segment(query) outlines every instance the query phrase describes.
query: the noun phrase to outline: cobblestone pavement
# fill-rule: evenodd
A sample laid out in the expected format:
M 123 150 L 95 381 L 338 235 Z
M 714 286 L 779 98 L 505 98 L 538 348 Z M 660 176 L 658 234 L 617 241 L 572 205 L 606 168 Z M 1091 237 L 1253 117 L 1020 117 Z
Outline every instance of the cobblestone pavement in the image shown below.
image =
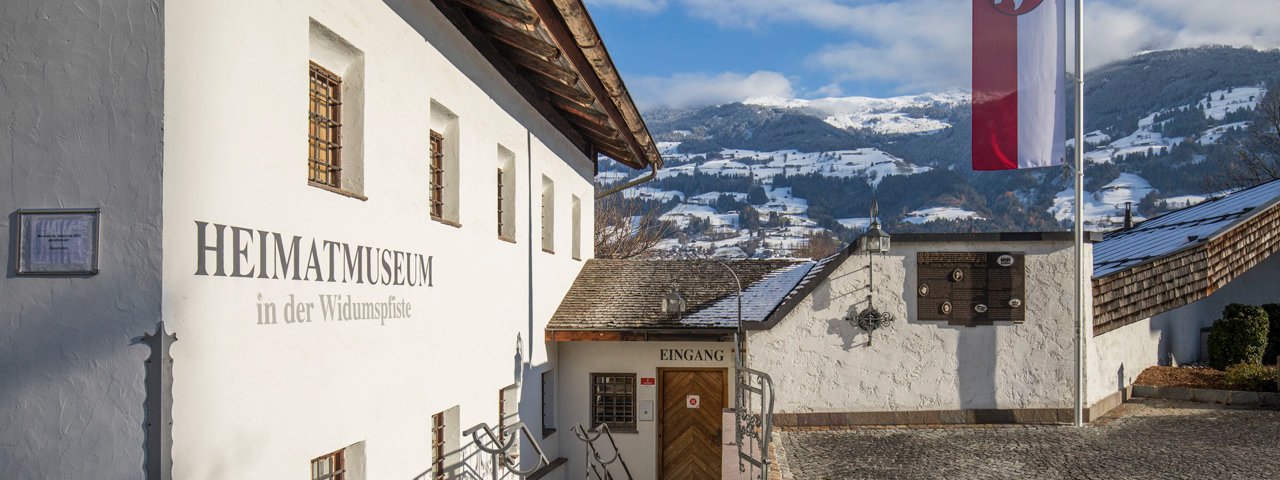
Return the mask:
M 1067 426 L 997 426 L 860 428 L 828 431 L 794 430 L 779 432 L 782 451 L 779 456 L 784 479 L 861 479 L 865 478 L 950 479 L 1280 479 L 1280 410 L 1250 410 L 1184 402 L 1147 400 L 1124 405 L 1096 424 L 1080 429 Z

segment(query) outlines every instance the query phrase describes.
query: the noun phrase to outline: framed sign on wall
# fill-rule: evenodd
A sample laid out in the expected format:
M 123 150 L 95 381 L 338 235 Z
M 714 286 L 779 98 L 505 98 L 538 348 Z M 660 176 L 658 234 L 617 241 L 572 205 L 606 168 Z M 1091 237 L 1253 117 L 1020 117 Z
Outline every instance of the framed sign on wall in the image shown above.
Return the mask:
M 18 228 L 17 249 L 18 257 L 16 273 L 20 275 L 97 275 L 101 224 L 101 208 L 86 209 L 26 209 L 17 211 Z

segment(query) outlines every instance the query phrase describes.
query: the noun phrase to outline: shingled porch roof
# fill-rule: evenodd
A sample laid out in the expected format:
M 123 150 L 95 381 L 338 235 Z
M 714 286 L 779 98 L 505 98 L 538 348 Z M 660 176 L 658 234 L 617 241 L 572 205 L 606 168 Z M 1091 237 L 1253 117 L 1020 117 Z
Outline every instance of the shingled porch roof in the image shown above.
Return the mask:
M 737 287 L 726 265 L 740 278 L 743 290 L 742 305 L 744 321 L 758 322 L 768 317 L 809 271 L 814 262 L 794 260 L 744 260 L 720 262 L 709 260 L 617 260 L 595 259 L 586 263 L 547 326 L 547 340 L 627 339 L 615 334 L 623 332 L 646 335 L 660 333 L 698 333 L 720 334 L 737 329 Z M 687 306 L 685 314 L 662 313 L 662 299 L 673 286 L 685 298 Z M 570 332 L 587 332 L 593 335 L 566 335 Z

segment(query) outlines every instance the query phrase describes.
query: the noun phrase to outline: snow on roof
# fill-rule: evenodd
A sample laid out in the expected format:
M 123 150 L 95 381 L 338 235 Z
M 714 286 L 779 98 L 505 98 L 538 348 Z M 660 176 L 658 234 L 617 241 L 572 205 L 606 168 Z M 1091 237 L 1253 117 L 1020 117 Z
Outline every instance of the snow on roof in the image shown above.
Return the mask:
M 727 265 L 742 283 L 742 319 L 751 322 L 761 322 L 777 307 L 815 263 L 810 261 L 782 260 L 733 260 L 722 262 L 711 260 L 616 260 L 594 259 L 586 262 L 549 323 L 548 330 L 572 331 L 697 329 L 702 328 L 734 328 L 737 324 L 738 289 Z M 661 307 L 664 298 L 673 287 L 686 299 L 686 313 L 663 312 Z
M 772 271 L 756 282 L 744 287 L 742 294 L 742 318 L 748 321 L 760 321 L 770 314 L 805 276 L 813 266 L 813 262 L 804 262 Z M 737 327 L 738 295 L 725 296 L 715 303 L 681 318 L 681 323 L 685 325 L 705 327 Z
M 1253 214 L 1280 201 L 1280 179 L 1167 214 L 1139 224 L 1131 229 L 1118 231 L 1107 234 L 1104 241 L 1094 245 L 1094 277 L 1098 278 L 1190 248 L 1230 230 Z

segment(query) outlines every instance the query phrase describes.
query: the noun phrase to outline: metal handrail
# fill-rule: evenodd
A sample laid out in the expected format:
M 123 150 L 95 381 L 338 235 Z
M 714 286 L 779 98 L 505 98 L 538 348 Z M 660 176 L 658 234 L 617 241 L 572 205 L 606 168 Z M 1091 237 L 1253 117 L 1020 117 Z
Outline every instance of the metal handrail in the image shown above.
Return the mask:
M 494 431 L 483 422 L 463 432 L 463 435 L 472 437 L 474 445 L 483 452 L 494 455 L 499 464 L 510 473 L 520 478 L 527 478 L 549 464 L 548 460 L 536 439 L 522 421 L 514 424 L 495 435 Z M 517 465 L 517 457 L 511 453 L 512 448 L 517 446 L 518 437 L 523 433 L 538 456 L 538 463 L 530 470 L 519 470 Z M 496 449 L 488 448 L 478 435 L 483 432 L 491 444 L 496 446 Z
M 589 456 L 586 467 L 588 479 L 594 471 L 595 477 L 608 480 L 613 478 L 608 467 L 616 462 L 620 464 L 628 480 L 632 480 L 632 475 L 614 440 L 607 424 L 602 424 L 591 430 L 585 429 L 580 423 L 570 429 L 576 438 L 585 443 Z M 614 452 L 613 458 L 607 461 L 602 458 L 599 449 L 595 447 L 595 442 L 603 436 L 608 440 Z M 603 477 L 596 467 L 597 463 L 604 471 Z M 590 462 L 594 459 L 595 463 Z
M 770 376 L 763 372 L 739 365 L 737 369 L 737 386 L 735 398 L 735 433 L 740 472 L 746 472 L 748 463 L 761 470 L 759 480 L 768 480 L 769 466 L 769 448 L 772 432 L 772 416 L 774 408 L 774 385 Z M 750 393 L 761 396 L 761 410 L 759 414 L 743 412 L 744 408 L 749 408 L 751 403 L 745 399 Z M 758 445 L 760 458 L 756 458 L 749 452 L 743 452 L 744 442 L 747 438 L 754 439 Z M 753 385 L 752 378 L 756 379 Z

